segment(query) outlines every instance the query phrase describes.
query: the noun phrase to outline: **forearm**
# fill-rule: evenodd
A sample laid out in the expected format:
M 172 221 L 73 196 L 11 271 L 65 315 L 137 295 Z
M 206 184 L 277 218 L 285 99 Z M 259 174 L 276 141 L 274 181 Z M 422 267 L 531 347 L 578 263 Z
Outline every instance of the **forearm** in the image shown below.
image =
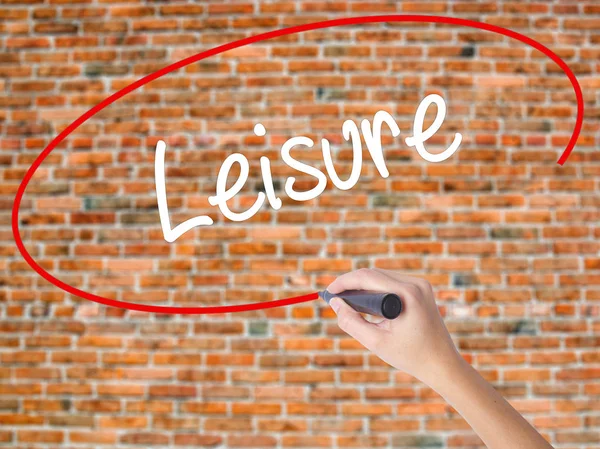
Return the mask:
M 428 383 L 452 406 L 460 413 L 486 445 L 490 449 L 552 449 L 551 445 L 469 364 L 458 356 L 451 364 L 447 364 L 438 371 L 438 375 Z

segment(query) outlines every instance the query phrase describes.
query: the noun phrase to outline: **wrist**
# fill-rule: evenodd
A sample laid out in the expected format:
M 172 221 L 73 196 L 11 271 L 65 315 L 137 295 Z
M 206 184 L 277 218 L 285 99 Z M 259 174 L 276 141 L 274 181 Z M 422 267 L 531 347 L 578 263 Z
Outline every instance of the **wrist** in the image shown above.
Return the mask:
M 439 394 L 445 396 L 447 392 L 455 387 L 459 380 L 465 377 L 473 369 L 469 363 L 454 349 L 445 357 L 438 359 L 427 372 L 427 373 L 421 380 Z

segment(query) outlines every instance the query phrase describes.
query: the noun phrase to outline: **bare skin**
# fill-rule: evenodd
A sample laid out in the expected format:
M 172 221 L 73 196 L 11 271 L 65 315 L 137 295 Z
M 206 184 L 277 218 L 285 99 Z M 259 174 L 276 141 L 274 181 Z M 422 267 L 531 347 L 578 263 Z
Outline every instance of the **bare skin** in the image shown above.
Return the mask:
M 552 449 L 551 445 L 468 363 L 461 357 L 453 343 L 437 307 L 431 285 L 425 280 L 379 269 L 362 269 L 339 276 L 327 289 L 333 294 L 352 289 L 381 291 L 395 293 L 403 298 L 404 310 L 396 320 L 383 320 L 375 323 L 368 321 L 359 313 L 355 311 L 340 298 L 332 298 L 330 305 L 336 314 L 339 327 L 390 365 L 413 376 L 431 387 L 459 412 L 489 449 Z

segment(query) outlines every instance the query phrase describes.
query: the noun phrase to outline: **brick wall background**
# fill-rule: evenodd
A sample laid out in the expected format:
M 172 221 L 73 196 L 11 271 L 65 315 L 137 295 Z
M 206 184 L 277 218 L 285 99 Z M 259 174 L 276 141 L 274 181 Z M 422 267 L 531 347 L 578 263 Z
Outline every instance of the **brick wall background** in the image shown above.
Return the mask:
M 109 94 L 170 63 L 238 38 L 282 27 L 339 17 L 391 13 L 423 13 L 458 16 L 505 26 L 539 40 L 560 55 L 576 73 L 584 91 L 587 110 L 580 141 L 565 166 L 556 165 L 575 124 L 575 98 L 570 83 L 550 59 L 523 44 L 479 30 L 417 23 L 379 24 L 314 31 L 248 46 L 190 65 L 126 96 L 83 125 L 45 160 L 26 191 L 20 216 L 22 237 L 34 258 L 58 279 L 100 295 L 140 303 L 183 305 L 233 304 L 274 299 L 312 292 L 327 285 L 338 274 L 365 266 L 393 269 L 430 279 L 454 339 L 464 355 L 558 448 L 600 448 L 600 294 L 599 109 L 600 5 L 595 1 L 481 2 L 396 2 L 360 1 L 150 2 L 99 0 L 0 0 L 0 192 L 1 198 L 0 447 L 481 447 L 464 421 L 429 388 L 387 366 L 340 332 L 329 310 L 317 302 L 244 314 L 200 316 L 154 315 L 107 308 L 64 293 L 35 274 L 16 251 L 10 228 L 10 211 L 17 186 L 34 159 L 59 131 Z M 384 131 L 384 149 L 390 178 L 382 179 L 366 151 L 359 184 L 345 193 L 331 186 L 316 200 L 302 203 L 289 200 L 281 188 L 287 176 L 296 175 L 298 186 L 312 188 L 315 179 L 299 176 L 282 162 L 278 149 L 286 139 L 299 135 L 330 138 L 341 177 L 349 175 L 353 151 L 340 135 L 343 119 L 369 119 L 381 108 L 396 117 L 402 133 L 399 139 Z M 231 208 L 247 210 L 262 188 L 258 159 L 267 154 L 283 205 L 278 212 L 266 205 L 249 222 L 233 223 L 208 204 L 222 160 L 236 150 L 251 161 L 251 178 Z M 411 134 L 415 107 L 427 93 L 440 93 L 449 107 L 446 123 L 427 148 L 446 148 L 455 132 L 464 134 L 459 152 L 442 164 L 425 163 L 402 139 Z M 172 223 L 208 213 L 216 224 L 189 232 L 171 245 L 162 239 L 154 191 L 154 150 L 157 139 L 167 140 L 167 189 Z M 323 169 L 319 142 L 312 149 L 294 149 L 293 156 Z M 264 139 L 251 133 L 258 120 L 268 129 Z

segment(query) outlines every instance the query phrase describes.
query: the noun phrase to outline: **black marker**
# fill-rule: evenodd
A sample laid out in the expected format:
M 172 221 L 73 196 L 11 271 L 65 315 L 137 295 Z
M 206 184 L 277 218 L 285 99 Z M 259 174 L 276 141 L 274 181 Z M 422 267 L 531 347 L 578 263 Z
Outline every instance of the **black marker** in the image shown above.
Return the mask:
M 340 297 L 356 311 L 382 317 L 389 319 L 395 319 L 402 312 L 403 306 L 401 299 L 397 294 L 363 290 L 348 290 L 337 294 L 333 294 L 325 290 L 319 292 L 319 296 L 329 304 L 330 300 L 334 297 Z

